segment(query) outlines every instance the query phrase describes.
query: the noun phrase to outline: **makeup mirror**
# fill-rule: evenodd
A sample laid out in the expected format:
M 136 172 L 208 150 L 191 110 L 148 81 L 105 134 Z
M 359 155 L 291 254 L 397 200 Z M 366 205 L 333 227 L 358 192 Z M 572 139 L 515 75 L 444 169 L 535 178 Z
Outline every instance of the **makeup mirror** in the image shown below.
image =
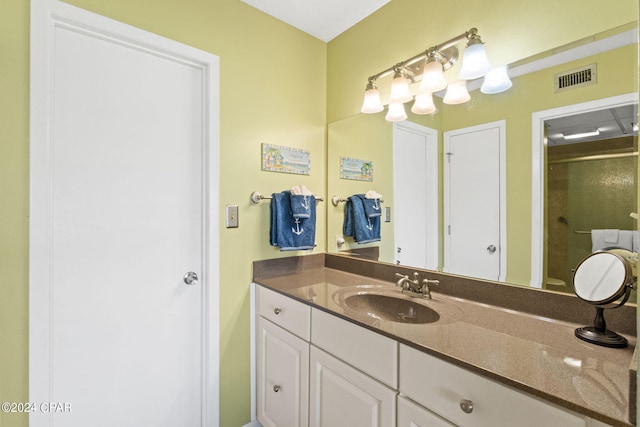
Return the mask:
M 633 287 L 633 271 L 630 264 L 623 255 L 619 254 L 619 250 L 613 248 L 609 251 L 603 251 L 595 252 L 584 258 L 575 270 L 573 277 L 573 289 L 578 298 L 595 306 L 596 310 L 596 315 L 593 326 L 587 326 L 576 329 L 575 335 L 582 340 L 607 347 L 627 347 L 627 340 L 618 334 L 607 329 L 604 317 L 604 309 L 616 308 L 622 306 L 627 300 Z

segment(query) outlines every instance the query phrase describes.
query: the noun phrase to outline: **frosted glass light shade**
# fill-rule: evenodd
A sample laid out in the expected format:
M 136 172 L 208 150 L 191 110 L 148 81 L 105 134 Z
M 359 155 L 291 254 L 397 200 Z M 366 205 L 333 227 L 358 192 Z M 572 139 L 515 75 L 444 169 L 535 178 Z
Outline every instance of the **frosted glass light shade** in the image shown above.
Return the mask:
M 481 87 L 481 92 L 487 94 L 496 94 L 507 90 L 512 87 L 512 83 L 508 75 L 507 66 L 501 66 L 495 68 L 490 71 L 485 75 L 483 83 Z
M 411 109 L 412 112 L 416 114 L 430 114 L 436 111 L 435 103 L 434 105 L 432 94 L 430 93 L 420 93 L 415 97 L 415 101 Z
M 365 92 L 363 104 L 361 110 L 362 113 L 370 114 L 379 112 L 383 110 L 383 104 L 382 106 L 380 95 L 378 90 L 374 88 L 368 89 Z
M 470 100 L 470 95 L 466 87 L 466 80 L 457 80 L 457 81 L 450 83 L 447 89 L 447 91 L 443 100 L 445 104 L 453 105 L 460 104 L 466 102 Z
M 403 76 L 399 75 L 394 78 L 392 82 L 389 100 L 389 104 L 403 103 L 409 101 L 413 99 L 409 87 L 409 82 L 407 78 Z
M 404 103 L 395 103 L 393 104 L 389 104 L 387 113 L 385 117 L 386 120 L 391 122 L 402 121 L 407 119 L 407 115 L 405 111 Z
M 464 50 L 462 67 L 459 74 L 459 78 L 469 80 L 484 76 L 492 68 L 487 58 L 485 46 L 480 43 L 476 43 L 469 46 Z
M 419 92 L 425 92 L 432 93 L 437 92 L 446 88 L 447 84 L 444 74 L 442 64 L 438 61 L 432 61 L 425 64 L 421 83 L 419 87 Z

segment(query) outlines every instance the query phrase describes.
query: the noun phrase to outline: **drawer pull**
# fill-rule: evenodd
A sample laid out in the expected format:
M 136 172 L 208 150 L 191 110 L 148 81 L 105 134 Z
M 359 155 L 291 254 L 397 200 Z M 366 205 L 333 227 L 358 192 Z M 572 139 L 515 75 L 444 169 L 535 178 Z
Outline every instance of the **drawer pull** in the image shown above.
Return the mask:
M 463 412 L 468 413 L 466 414 L 472 413 L 473 409 L 473 403 L 471 400 L 463 399 L 460 402 L 460 407 Z
M 281 309 L 281 308 L 276 307 L 275 309 L 274 307 L 274 311 L 273 309 L 275 315 L 276 315 L 280 314 L 282 310 Z
M 277 393 L 278 391 L 279 393 L 280 387 L 279 385 L 278 385 L 274 385 L 273 387 L 273 391 Z

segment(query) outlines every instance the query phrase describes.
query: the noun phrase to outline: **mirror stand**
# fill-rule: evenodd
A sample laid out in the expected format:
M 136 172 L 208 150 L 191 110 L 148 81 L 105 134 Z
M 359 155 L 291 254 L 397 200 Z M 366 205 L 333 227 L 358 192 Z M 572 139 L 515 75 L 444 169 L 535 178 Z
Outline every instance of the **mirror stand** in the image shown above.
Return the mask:
M 575 329 L 575 333 L 576 337 L 588 342 L 603 346 L 609 347 L 622 348 L 627 346 L 627 339 L 612 331 L 606 329 L 606 323 L 604 317 L 604 307 L 596 306 L 596 314 L 593 326 L 587 326 Z

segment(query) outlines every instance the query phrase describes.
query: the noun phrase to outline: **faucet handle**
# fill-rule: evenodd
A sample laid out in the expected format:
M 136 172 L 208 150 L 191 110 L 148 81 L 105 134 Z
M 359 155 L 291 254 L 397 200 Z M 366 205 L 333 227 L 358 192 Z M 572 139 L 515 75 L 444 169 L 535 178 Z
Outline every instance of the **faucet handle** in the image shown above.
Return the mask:
M 409 276 L 398 273 L 395 273 L 395 277 L 400 279 L 405 278 L 403 279 L 408 279 L 408 277 Z
M 439 280 L 431 279 L 425 279 L 427 278 L 423 279 L 423 283 L 427 285 L 428 286 L 439 286 Z

